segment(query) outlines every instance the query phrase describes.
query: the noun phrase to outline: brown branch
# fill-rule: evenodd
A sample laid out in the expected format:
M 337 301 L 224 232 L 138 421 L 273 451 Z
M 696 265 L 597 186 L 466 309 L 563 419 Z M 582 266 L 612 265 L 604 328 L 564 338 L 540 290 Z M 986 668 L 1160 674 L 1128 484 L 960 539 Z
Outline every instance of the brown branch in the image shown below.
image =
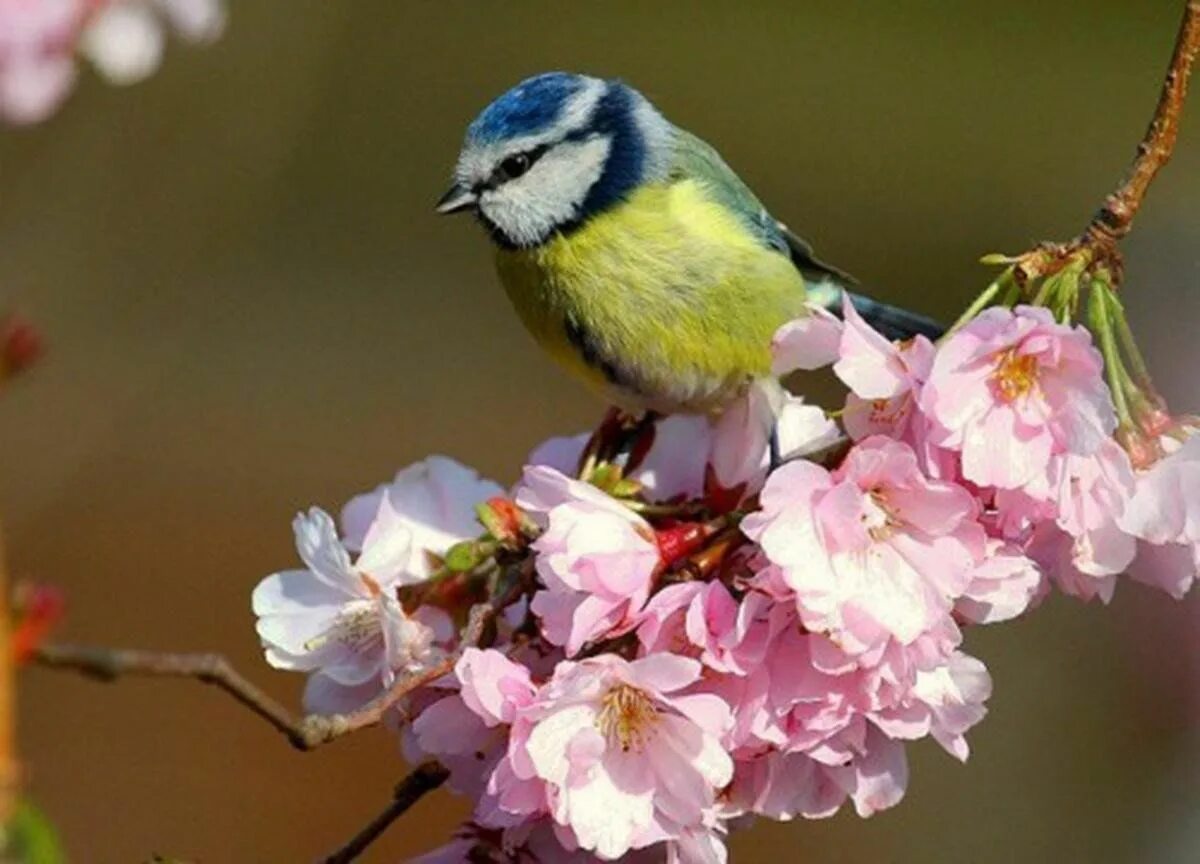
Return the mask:
M 1090 222 L 1081 239 L 1085 243 L 1110 250 L 1128 233 L 1150 185 L 1159 171 L 1171 159 L 1178 135 L 1180 119 L 1194 62 L 1200 50 L 1200 0 L 1187 0 L 1172 57 L 1153 118 L 1138 148 L 1137 155 L 1128 175 L 1120 187 L 1107 197 L 1104 204 Z
M 395 787 L 391 802 L 346 844 L 323 860 L 324 864 L 348 864 L 358 858 L 394 822 L 414 805 L 426 794 L 440 787 L 449 776 L 448 770 L 436 762 L 428 762 L 419 766 Z
M 284 735 L 293 746 L 302 751 L 308 751 L 352 732 L 375 725 L 408 694 L 451 672 L 461 652 L 461 648 L 437 664 L 420 672 L 398 678 L 387 690 L 361 708 L 346 714 L 296 716 L 235 670 L 223 656 L 215 654 L 186 654 L 51 644 L 46 644 L 34 651 L 33 662 L 49 668 L 68 669 L 102 681 L 112 681 L 125 676 L 175 677 L 193 679 L 217 686 Z M 478 644 L 499 609 L 494 604 L 479 604 L 472 608 L 462 642 L 463 648 Z

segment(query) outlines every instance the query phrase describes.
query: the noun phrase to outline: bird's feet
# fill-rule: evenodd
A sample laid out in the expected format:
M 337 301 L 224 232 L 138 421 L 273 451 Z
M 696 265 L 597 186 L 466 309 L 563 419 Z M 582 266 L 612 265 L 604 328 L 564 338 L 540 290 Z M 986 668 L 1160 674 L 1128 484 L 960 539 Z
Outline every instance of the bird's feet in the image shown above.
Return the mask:
M 640 416 L 627 413 L 613 406 L 608 410 L 600 424 L 591 435 L 580 457 L 578 469 L 580 479 L 588 480 L 599 465 L 624 459 L 623 468 L 626 475 L 639 465 L 653 444 L 658 415 L 649 410 Z

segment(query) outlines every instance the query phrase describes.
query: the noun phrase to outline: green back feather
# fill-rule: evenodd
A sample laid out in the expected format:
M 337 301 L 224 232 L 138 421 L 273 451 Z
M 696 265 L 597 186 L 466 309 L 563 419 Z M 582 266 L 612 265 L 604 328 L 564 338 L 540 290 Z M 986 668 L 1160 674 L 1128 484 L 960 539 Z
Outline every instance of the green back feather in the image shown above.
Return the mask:
M 712 146 L 690 132 L 676 127 L 674 131 L 674 156 L 669 174 L 670 180 L 693 179 L 706 185 L 712 198 L 734 213 L 764 245 L 789 256 L 810 284 L 834 281 L 838 288 L 855 285 L 857 280 L 843 271 L 818 259 L 809 244 L 773 217 L 753 192 L 729 166 Z M 836 296 L 840 293 L 834 290 L 830 296 Z

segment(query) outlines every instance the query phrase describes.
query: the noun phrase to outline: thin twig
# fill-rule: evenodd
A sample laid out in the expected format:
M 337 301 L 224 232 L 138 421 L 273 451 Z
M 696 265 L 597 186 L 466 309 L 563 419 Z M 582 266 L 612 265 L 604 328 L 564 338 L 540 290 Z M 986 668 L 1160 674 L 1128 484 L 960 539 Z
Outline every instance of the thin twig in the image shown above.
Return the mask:
M 346 844 L 323 860 L 323 864 L 348 864 L 358 858 L 388 827 L 413 806 L 426 794 L 440 787 L 449 776 L 448 770 L 436 762 L 427 762 L 419 766 L 395 787 L 391 802 Z
M 352 732 L 375 725 L 408 694 L 452 672 L 462 649 L 451 654 L 437 664 L 419 672 L 398 678 L 387 690 L 361 708 L 346 714 L 296 716 L 235 670 L 223 656 L 216 654 L 187 654 L 52 644 L 46 644 L 34 651 L 33 662 L 46 667 L 72 670 L 103 681 L 112 681 L 128 675 L 190 678 L 217 686 L 284 735 L 293 746 L 302 751 L 308 751 Z M 462 642 L 463 648 L 477 645 L 498 610 L 493 604 L 479 604 L 472 608 Z
M 1083 235 L 1084 241 L 1102 247 L 1111 247 L 1129 232 L 1149 186 L 1158 172 L 1171 158 L 1177 139 L 1180 119 L 1194 62 L 1200 50 L 1200 0 L 1187 0 L 1172 57 L 1153 118 L 1138 148 L 1137 155 L 1128 175 L 1120 187 L 1110 195 L 1089 224 Z

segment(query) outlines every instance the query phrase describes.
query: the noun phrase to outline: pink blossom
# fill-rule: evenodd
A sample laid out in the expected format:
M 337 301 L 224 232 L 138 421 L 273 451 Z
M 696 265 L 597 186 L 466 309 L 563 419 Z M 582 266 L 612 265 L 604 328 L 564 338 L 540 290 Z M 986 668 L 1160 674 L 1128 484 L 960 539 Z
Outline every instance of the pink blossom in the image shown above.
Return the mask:
M 774 431 L 782 459 L 796 459 L 834 444 L 838 437 L 837 427 L 820 408 L 789 394 L 775 380 L 765 379 L 755 383 L 717 417 L 671 415 L 656 422 L 654 440 L 643 460 L 628 476 L 642 485 L 647 500 L 664 501 L 680 496 L 701 497 L 705 491 L 707 470 L 723 489 L 739 489 L 746 496 L 760 489 L 770 466 L 770 440 Z M 531 452 L 526 465 L 553 468 L 565 475 L 573 475 L 588 436 L 549 439 Z
M 679 496 L 698 497 L 703 494 L 706 468 L 712 444 L 712 422 L 708 417 L 693 415 L 672 415 L 657 421 L 654 440 L 641 465 L 630 476 L 642 485 L 647 498 L 652 501 L 665 501 Z
M 811 371 L 830 365 L 838 358 L 839 344 L 842 337 L 843 323 L 823 307 L 809 304 L 806 315 L 786 323 L 777 330 L 772 341 L 772 373 L 778 377 L 797 370 Z
M 547 528 L 534 544 L 536 570 L 546 588 L 536 593 L 530 608 L 541 620 L 543 635 L 553 644 L 565 646 L 569 656 L 578 652 L 586 642 L 632 625 L 634 617 L 647 600 L 660 559 L 652 528 L 629 508 L 589 484 L 570 478 L 550 468 L 536 466 L 527 468 L 516 496 L 517 504 Z
M 843 419 L 848 434 L 856 440 L 879 434 L 916 444 L 922 437 L 923 418 L 916 409 L 921 388 L 932 368 L 936 347 L 921 335 L 903 344 L 893 343 L 871 328 L 848 300 L 842 305 L 846 323 L 839 346 L 839 358 L 832 369 L 849 389 Z
M 1134 488 L 1134 477 L 1128 456 L 1113 439 L 1105 439 L 1092 455 L 1059 454 L 1052 457 L 1044 477 L 1036 478 L 1023 490 L 1000 490 L 995 501 L 999 528 L 1006 536 L 1027 544 L 1028 552 L 1061 591 L 1086 600 L 1097 597 L 1107 603 L 1115 590 L 1116 576 L 1127 569 L 1136 555 L 1136 539 L 1120 524 Z
M 770 598 L 757 591 L 747 593 L 739 603 L 722 582 L 688 582 L 666 587 L 654 595 L 639 617 L 638 636 L 645 653 L 667 652 L 692 656 L 714 671 L 744 676 L 764 661 L 772 629 L 770 615 L 773 604 Z
M 705 694 L 686 695 L 685 689 L 700 678 L 701 666 L 694 660 L 661 654 L 630 662 L 609 654 L 575 663 L 563 662 L 532 704 L 518 712 L 507 757 L 516 780 L 535 779 L 546 785 L 553 820 L 571 831 L 579 845 L 606 860 L 617 860 L 629 852 L 706 827 L 716 803 L 716 795 L 732 778 L 732 760 L 718 742 L 730 718 L 723 702 Z
M 800 398 L 790 395 L 774 379 L 764 379 L 754 383 L 745 395 L 728 407 L 715 423 L 710 459 L 716 481 L 725 489 L 742 489 L 748 494 L 760 489 L 771 466 L 770 442 L 773 433 L 779 446 L 778 458 L 782 461 L 798 459 L 832 445 L 838 438 L 837 427 L 818 406 L 808 405 Z
M 735 778 L 727 796 L 730 815 L 760 815 L 778 821 L 790 821 L 798 816 L 809 819 L 826 818 L 836 813 L 847 799 L 847 791 L 838 781 L 836 769 L 825 765 L 800 752 L 785 752 L 771 750 L 736 762 Z
M 966 761 L 970 752 L 964 734 L 986 715 L 985 701 L 990 697 L 992 686 L 990 675 L 982 662 L 961 652 L 954 652 L 946 663 L 931 670 L 918 672 L 911 694 L 915 703 L 924 705 L 929 712 L 929 732 L 942 747 L 961 761 Z
M 351 499 L 342 510 L 341 521 L 347 547 L 353 550 L 362 548 L 366 532 L 380 511 L 380 500 L 387 498 L 397 527 L 410 535 L 409 554 L 403 564 L 401 584 L 411 584 L 426 580 L 437 567 L 437 559 L 456 543 L 477 536 L 481 530 L 475 515 L 475 506 L 491 497 L 503 494 L 503 489 L 492 481 L 482 478 L 473 470 L 447 457 L 435 455 L 402 469 L 390 484 L 382 484 L 374 490 Z
M 698 415 L 670 415 L 657 421 L 654 428 L 654 439 L 641 464 L 628 474 L 628 478 L 641 484 L 646 498 L 651 501 L 664 501 L 680 496 L 697 497 L 703 494 L 706 468 L 712 444 L 712 424 L 709 418 Z M 590 436 L 583 434 L 578 436 L 551 438 L 539 445 L 527 458 L 526 465 L 550 467 L 566 475 L 573 475 Z
M 933 422 L 932 439 L 935 444 L 962 453 L 962 476 L 979 485 L 1015 490 L 1045 473 L 1054 454 L 1092 455 L 1113 432 L 1116 424 L 1109 393 L 1102 379 L 1103 362 L 1085 328 L 1059 325 L 1045 308 L 1019 307 L 1014 311 L 994 306 L 953 334 L 940 348 L 921 396 L 921 408 Z
M 297 549 L 307 569 L 285 571 L 268 576 L 254 589 L 252 602 L 268 663 L 278 668 L 312 672 L 305 698 L 308 710 L 330 712 L 367 701 L 391 683 L 399 673 L 416 671 L 442 658 L 443 644 L 454 637 L 454 628 L 446 613 L 424 605 L 410 615 L 402 608 L 396 595 L 410 552 L 410 538 L 385 498 L 364 540 L 361 553 L 354 562 L 337 535 L 333 520 L 317 507 L 297 516 L 294 525 Z
M 851 654 L 881 650 L 891 638 L 907 645 L 939 625 L 968 586 L 973 572 L 984 553 L 985 533 L 977 521 L 977 505 L 969 493 L 955 485 L 923 477 L 914 453 L 906 444 L 873 437 L 855 446 L 835 474 L 808 462 L 787 463 L 770 477 L 761 496 L 761 510 L 744 519 L 742 530 L 761 547 L 795 595 L 800 618 L 808 629 L 829 634 Z
M 546 817 L 501 830 L 468 823 L 455 832 L 454 840 L 444 846 L 411 860 L 407 864 L 460 864 L 471 861 L 489 862 L 493 864 L 594 864 L 602 859 L 578 847 L 567 831 Z M 664 859 L 661 848 L 653 847 L 647 850 L 633 852 L 621 859 L 628 864 L 661 864 L 679 859 Z M 688 864 L 709 864 L 696 859 L 681 859 Z
M 1015 546 L 1000 540 L 988 540 L 986 556 L 974 569 L 969 583 L 955 604 L 955 613 L 964 620 L 979 624 L 987 624 L 1010 620 L 1024 613 L 1039 596 L 1043 582 L 1043 575 L 1034 562 Z
M 535 689 L 531 681 L 530 672 L 526 667 L 519 665 L 498 651 L 467 648 L 455 666 L 455 673 L 461 684 L 462 697 L 468 708 L 489 726 L 512 723 L 515 713 L 531 701 Z
M 468 648 L 455 666 L 455 678 L 460 690 L 423 708 L 412 725 L 404 753 L 411 762 L 435 756 L 450 771 L 449 788 L 476 801 L 475 818 L 478 823 L 493 827 L 508 827 L 524 821 L 525 816 L 515 816 L 504 809 L 515 801 L 534 810 L 542 803 L 542 788 L 537 784 L 511 781 L 502 796 L 492 791 L 492 775 L 507 749 L 509 727 L 518 711 L 531 703 L 537 688 L 532 682 L 529 669 L 513 661 L 499 651 Z
M 1200 569 L 1200 435 L 1192 434 L 1176 449 L 1137 477 L 1136 489 L 1122 517 L 1121 525 L 1127 531 L 1150 545 L 1165 547 L 1132 572 L 1135 578 L 1165 590 L 1177 598 L 1187 593 Z
M 957 701 L 981 707 L 991 689 L 981 664 L 957 652 L 958 632 L 944 632 L 936 638 L 928 636 L 906 647 L 894 642 L 876 657 L 852 656 L 826 637 L 785 627 L 770 648 L 767 661 L 768 691 L 765 714 L 771 719 L 758 725 L 757 737 L 789 752 L 802 751 L 826 765 L 844 765 L 858 758 L 871 725 L 897 740 L 914 740 L 931 734 L 956 757 L 964 758 L 958 739 L 971 724 L 959 722 L 964 715 L 945 711 Z M 984 716 L 980 710 L 970 709 L 976 721 Z M 948 683 L 957 690 L 943 692 Z
M 567 475 L 575 474 L 581 457 L 590 437 L 588 432 L 576 435 L 552 437 L 538 444 L 527 456 L 524 463 L 526 467 L 540 466 L 550 468 Z

